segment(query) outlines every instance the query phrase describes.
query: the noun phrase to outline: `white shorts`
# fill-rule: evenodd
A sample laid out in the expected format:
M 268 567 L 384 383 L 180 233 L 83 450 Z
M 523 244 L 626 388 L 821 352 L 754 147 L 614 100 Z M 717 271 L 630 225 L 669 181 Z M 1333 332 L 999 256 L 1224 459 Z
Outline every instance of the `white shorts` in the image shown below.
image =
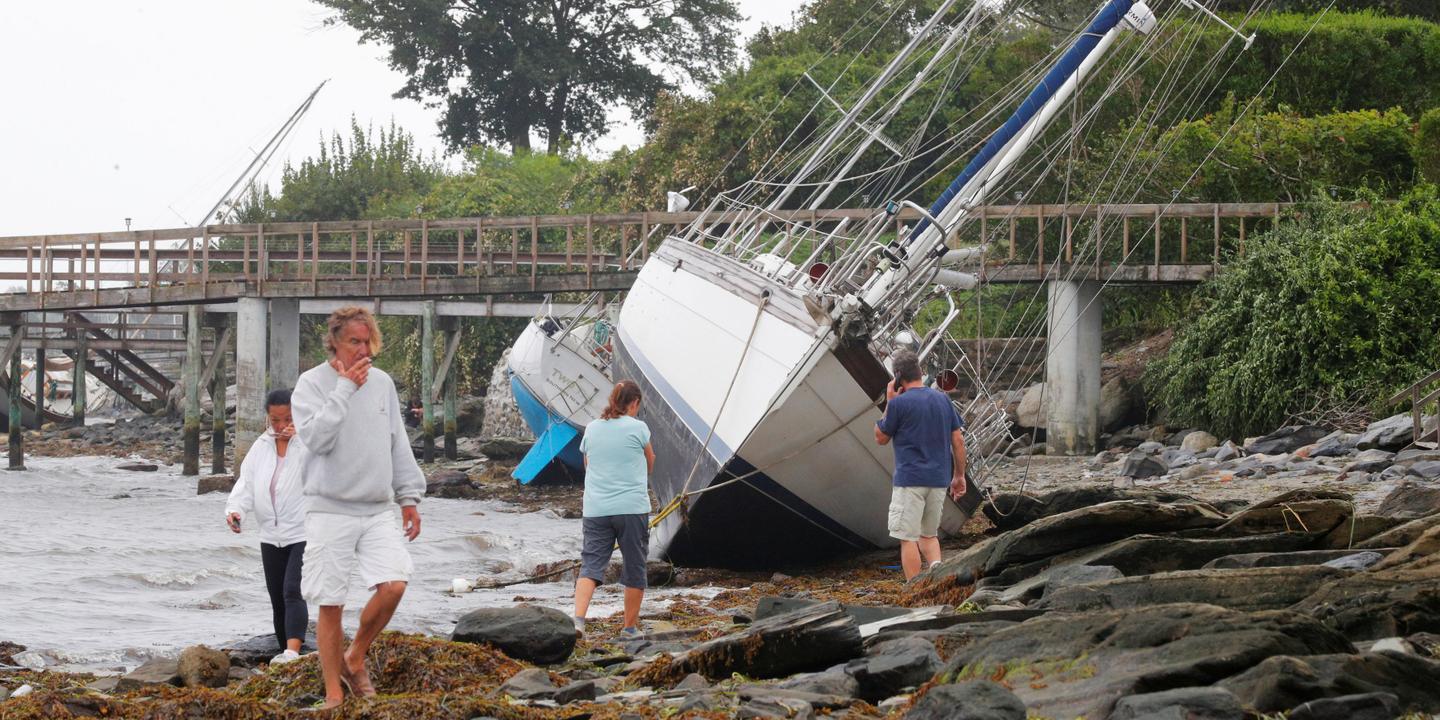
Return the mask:
M 351 576 L 357 570 L 363 585 L 372 590 L 379 584 L 394 581 L 407 581 L 413 569 L 411 558 L 405 546 L 403 533 L 395 513 L 388 510 L 368 517 L 315 512 L 307 513 L 305 521 L 306 547 L 303 559 L 301 593 L 306 601 L 318 606 L 343 606 L 346 602 Z
M 891 537 L 904 541 L 916 542 L 921 538 L 928 538 L 937 536 L 948 488 L 938 487 L 894 487 L 888 516 L 888 530 Z

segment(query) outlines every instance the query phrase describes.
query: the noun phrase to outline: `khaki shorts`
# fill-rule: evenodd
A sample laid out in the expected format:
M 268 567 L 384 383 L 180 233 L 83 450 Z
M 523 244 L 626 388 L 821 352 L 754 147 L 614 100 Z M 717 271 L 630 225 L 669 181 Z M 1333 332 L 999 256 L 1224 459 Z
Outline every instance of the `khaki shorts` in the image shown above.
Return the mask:
M 413 570 L 411 558 L 404 544 L 404 536 L 397 517 L 392 510 L 369 516 L 353 516 L 330 513 L 307 513 L 305 521 L 306 545 L 300 591 L 305 600 L 318 606 L 343 606 L 347 598 L 351 576 L 358 571 L 363 585 L 371 589 L 384 582 L 407 581 Z
M 893 487 L 892 498 L 889 508 L 888 530 L 891 537 L 904 541 L 914 542 L 922 538 L 937 537 L 945 499 L 948 488 L 936 487 Z

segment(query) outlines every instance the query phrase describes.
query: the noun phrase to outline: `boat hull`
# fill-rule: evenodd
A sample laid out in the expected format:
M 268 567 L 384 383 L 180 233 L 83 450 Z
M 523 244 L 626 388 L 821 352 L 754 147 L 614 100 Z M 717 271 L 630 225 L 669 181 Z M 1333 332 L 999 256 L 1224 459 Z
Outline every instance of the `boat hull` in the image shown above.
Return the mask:
M 646 395 L 639 416 L 650 426 L 657 459 L 650 485 L 661 505 L 688 493 L 684 511 L 669 515 L 652 534 L 651 555 L 686 565 L 764 567 L 895 545 L 886 528 L 893 464 L 892 449 L 875 444 L 872 427 L 881 414 L 873 399 L 883 395 L 884 370 L 868 351 L 837 354 L 795 293 L 733 260 L 673 239 L 662 245 L 642 269 L 620 313 L 615 377 L 637 381 Z M 946 533 L 957 532 L 970 513 L 949 502 L 941 524 Z
M 514 476 L 522 483 L 528 483 L 553 461 L 558 460 L 572 470 L 583 472 L 584 463 L 579 446 L 584 427 L 601 414 L 612 382 L 598 362 L 584 356 L 569 342 L 554 342 L 551 336 L 559 330 L 542 319 L 531 321 L 512 346 L 507 357 L 507 367 L 513 394 L 527 425 L 538 439 L 531 451 L 516 469 Z

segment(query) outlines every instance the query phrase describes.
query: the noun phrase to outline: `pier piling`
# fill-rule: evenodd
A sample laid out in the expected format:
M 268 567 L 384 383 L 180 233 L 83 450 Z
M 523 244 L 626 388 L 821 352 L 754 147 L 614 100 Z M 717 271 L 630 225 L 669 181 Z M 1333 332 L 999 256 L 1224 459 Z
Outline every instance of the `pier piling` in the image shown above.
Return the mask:
M 233 466 L 238 469 L 251 444 L 265 429 L 266 418 L 264 406 L 265 384 L 267 373 L 267 345 L 266 341 L 268 301 L 262 298 L 246 298 L 237 300 L 236 335 L 236 362 L 237 408 Z
M 442 364 L 443 380 L 443 411 L 444 457 L 449 460 L 458 460 L 457 378 L 458 374 L 454 358 L 459 336 L 458 319 L 453 317 L 441 318 L 446 356 Z
M 88 401 L 86 387 L 88 356 L 88 349 L 87 345 L 88 331 L 78 327 L 73 334 L 75 340 L 74 361 L 72 368 L 72 424 L 76 427 L 83 427 L 85 423 L 86 406 Z
M 434 461 L 435 455 L 434 395 L 433 390 L 435 364 L 433 344 L 436 315 L 436 305 L 434 301 L 425 301 L 421 326 L 421 376 L 420 391 L 422 410 L 423 461 L 429 463 Z
M 262 393 L 277 389 L 293 389 L 299 377 L 299 336 L 300 302 L 299 298 L 276 298 L 269 301 L 268 377 L 268 386 L 262 389 Z
M 47 375 L 45 371 L 46 348 L 42 340 L 35 350 L 34 380 L 34 406 L 35 410 L 33 420 L 34 429 L 39 430 L 43 428 L 45 415 L 46 391 L 46 385 Z M 15 387 L 19 388 L 18 382 Z
M 226 389 L 227 383 L 225 362 L 230 331 L 228 318 L 219 314 L 212 322 L 216 335 L 216 340 L 212 362 L 214 368 L 208 388 L 212 404 L 212 416 L 211 449 L 212 455 L 211 474 L 225 474 L 225 460 L 227 405 Z
M 191 304 L 186 310 L 186 351 L 183 374 L 184 389 L 183 454 L 183 475 L 192 476 L 199 474 L 200 454 L 200 378 L 202 371 L 201 321 L 203 307 Z
M 8 441 L 8 470 L 25 470 L 24 464 L 22 438 L 22 412 L 20 396 L 22 366 L 21 366 L 20 339 L 24 331 L 24 324 L 18 321 L 18 313 L 10 326 L 11 340 L 8 346 L 9 374 Z

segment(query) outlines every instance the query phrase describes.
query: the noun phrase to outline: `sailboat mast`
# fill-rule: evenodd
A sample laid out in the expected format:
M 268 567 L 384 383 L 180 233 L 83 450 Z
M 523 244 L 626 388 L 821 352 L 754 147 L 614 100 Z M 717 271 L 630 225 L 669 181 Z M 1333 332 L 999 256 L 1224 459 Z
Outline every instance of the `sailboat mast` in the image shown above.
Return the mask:
M 824 139 L 816 145 L 800 169 L 792 178 L 770 201 L 753 228 L 748 232 L 740 247 L 747 246 L 762 233 L 769 215 L 783 207 L 797 189 L 821 166 L 831 150 L 857 121 L 863 111 L 893 79 L 899 71 L 954 5 L 957 0 L 944 0 L 936 11 L 868 87 L 842 119 L 834 125 Z
M 959 217 L 987 190 L 999 181 L 1036 139 L 1112 45 L 1125 26 L 1146 34 L 1155 27 L 1155 17 L 1146 4 L 1135 0 L 1111 0 L 1017 109 L 929 208 L 929 214 L 944 223 Z M 925 261 L 927 254 L 943 246 L 945 229 L 936 226 L 927 218 L 921 220 L 907 238 L 894 241 L 889 249 L 894 265 L 878 275 L 867 285 L 862 299 L 868 307 L 877 308 L 903 278 Z

